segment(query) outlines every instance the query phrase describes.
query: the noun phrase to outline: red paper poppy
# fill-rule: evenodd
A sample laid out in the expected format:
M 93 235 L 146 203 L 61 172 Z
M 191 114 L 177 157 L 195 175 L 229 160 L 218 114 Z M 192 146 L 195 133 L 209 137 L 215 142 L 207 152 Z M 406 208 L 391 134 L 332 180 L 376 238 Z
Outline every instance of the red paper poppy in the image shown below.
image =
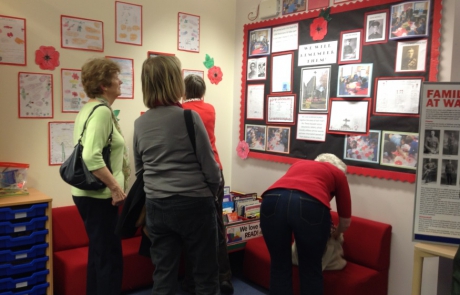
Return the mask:
M 236 147 L 237 155 L 242 159 L 246 159 L 249 153 L 249 146 L 247 142 L 245 141 L 240 141 L 238 144 L 237 149 Z
M 56 67 L 60 65 L 59 58 L 59 52 L 56 51 L 54 47 L 50 46 L 40 46 L 39 50 L 36 50 L 35 55 L 35 63 L 39 65 L 41 69 L 46 70 L 54 70 L 55 68 Z
M 216 84 L 216 85 L 222 80 L 223 74 L 220 68 L 221 67 L 213 66 L 208 71 L 208 77 L 212 84 Z
M 317 17 L 319 18 L 314 19 L 311 25 L 310 26 L 310 36 L 311 36 L 313 40 L 317 41 L 319 40 L 323 40 L 325 36 L 327 33 L 327 20 L 322 17 Z

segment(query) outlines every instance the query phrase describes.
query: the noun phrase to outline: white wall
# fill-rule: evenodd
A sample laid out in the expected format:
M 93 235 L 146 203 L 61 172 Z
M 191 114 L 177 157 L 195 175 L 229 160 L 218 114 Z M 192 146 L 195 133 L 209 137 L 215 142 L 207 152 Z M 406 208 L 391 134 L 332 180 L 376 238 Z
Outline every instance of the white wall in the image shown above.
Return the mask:
M 231 159 L 232 149 L 231 139 L 235 33 L 234 21 L 236 12 L 234 1 L 198 0 L 135 0 L 123 1 L 143 5 L 143 46 L 137 46 L 114 43 L 115 19 L 115 0 L 84 0 L 74 1 L 42 0 L 38 1 L 22 0 L 0 0 L 1 15 L 25 18 L 27 26 L 27 66 L 0 65 L 0 161 L 11 162 L 29 163 L 28 186 L 33 187 L 52 197 L 54 207 L 73 204 L 70 193 L 70 188 L 60 179 L 57 166 L 48 166 L 48 121 L 73 121 L 77 114 L 61 113 L 61 87 L 60 68 L 79 69 L 87 59 L 97 56 L 114 56 L 134 59 L 135 96 L 133 100 L 117 100 L 112 107 L 121 110 L 119 117 L 128 147 L 132 148 L 133 121 L 146 109 L 143 104 L 140 77 L 141 66 L 147 55 L 147 51 L 175 53 L 181 61 L 184 69 L 204 70 L 207 87 L 206 101 L 214 105 L 217 113 L 216 125 L 217 133 L 217 145 L 224 169 L 225 177 L 230 184 Z M 54 85 L 54 119 L 18 119 L 17 76 L 19 71 L 46 73 L 53 73 Z M 60 14 L 102 21 L 104 25 L 105 49 L 103 53 L 60 48 Z M 177 50 L 177 12 L 184 12 L 201 16 L 201 34 L 200 53 L 192 53 Z M 60 52 L 60 66 L 53 71 L 43 71 L 34 62 L 35 51 L 42 45 L 53 46 Z M 214 58 L 215 65 L 220 66 L 223 72 L 223 79 L 217 86 L 210 83 L 206 76 L 207 70 L 203 64 L 206 53 Z
M 391 256 L 388 294 L 395 295 L 406 295 L 411 293 L 413 254 L 412 230 L 415 184 L 392 181 L 353 175 L 348 175 L 352 197 L 352 207 L 354 215 L 390 224 L 393 226 L 392 235 Z M 233 152 L 232 181 L 232 188 L 238 191 L 255 192 L 260 194 L 271 184 L 285 173 L 289 165 L 253 159 L 242 160 Z M 458 30 L 454 23 L 454 15 L 458 15 L 460 10 L 460 4 L 456 4 L 457 0 L 444 0 L 442 35 L 441 61 L 439 79 L 441 81 L 450 81 L 451 77 L 460 77 L 451 62 L 454 58 L 458 66 L 459 56 L 453 54 L 452 47 L 459 42 Z M 236 39 L 235 82 L 235 89 L 233 121 L 235 127 L 240 117 L 240 108 L 242 49 L 244 24 L 252 23 L 246 18 L 250 12 L 256 12 L 259 0 L 237 0 Z M 431 295 L 436 293 L 436 263 L 427 263 L 430 267 L 425 270 L 425 275 L 429 275 L 423 285 L 424 294 Z M 233 135 L 234 147 L 239 140 L 238 130 L 234 130 Z M 378 0 L 371 0 L 377 4 Z

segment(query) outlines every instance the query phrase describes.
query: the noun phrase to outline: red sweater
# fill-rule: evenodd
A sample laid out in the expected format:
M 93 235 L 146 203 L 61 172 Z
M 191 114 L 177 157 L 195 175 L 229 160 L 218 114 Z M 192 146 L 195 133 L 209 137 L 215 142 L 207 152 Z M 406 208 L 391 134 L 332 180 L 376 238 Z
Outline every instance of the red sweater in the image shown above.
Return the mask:
M 298 190 L 306 193 L 315 198 L 329 208 L 331 199 L 335 196 L 336 200 L 338 215 L 343 218 L 351 218 L 351 201 L 350 192 L 346 176 L 343 172 L 330 163 L 307 160 L 301 160 L 293 164 L 284 175 L 265 191 L 273 189 L 280 188 Z
M 190 101 L 188 102 L 183 102 L 182 106 L 184 109 L 188 109 L 193 110 L 197 112 L 201 118 L 206 129 L 211 144 L 215 159 L 219 166 L 221 170 L 223 169 L 220 160 L 215 143 L 216 139 L 214 134 L 215 124 L 215 111 L 214 107 L 210 104 L 203 101 Z

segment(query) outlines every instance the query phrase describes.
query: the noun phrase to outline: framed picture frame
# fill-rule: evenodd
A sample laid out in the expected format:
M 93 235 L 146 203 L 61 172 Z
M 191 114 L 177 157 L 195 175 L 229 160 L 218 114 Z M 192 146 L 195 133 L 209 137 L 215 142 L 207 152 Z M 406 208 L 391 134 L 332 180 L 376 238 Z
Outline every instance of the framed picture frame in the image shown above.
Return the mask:
M 27 56 L 26 19 L 22 18 L 0 15 L 0 28 L 2 28 L 2 38 L 0 38 L 0 48 L 2 48 L 0 55 L 0 65 L 6 65 L 27 66 Z
M 245 140 L 248 145 L 250 150 L 254 150 L 265 151 L 266 143 L 266 138 L 267 126 L 263 125 L 259 125 L 247 124 L 245 126 Z
M 331 66 L 320 66 L 316 67 L 301 68 L 301 76 L 299 104 L 299 110 L 301 113 L 306 112 L 327 112 L 330 94 Z
M 426 72 L 426 64 L 427 46 L 428 42 L 427 39 L 422 39 L 417 41 L 397 42 L 397 49 L 395 65 L 395 72 Z
M 168 53 L 152 51 L 148 51 L 147 54 L 147 58 L 149 58 L 159 56 L 161 55 L 166 56 L 175 56 L 175 54 L 173 53 Z
M 81 70 L 77 69 L 67 69 L 63 68 L 61 71 L 61 79 L 62 101 L 62 113 L 78 113 L 84 105 L 89 99 L 87 96 L 81 83 Z
M 353 30 L 345 31 L 341 32 L 339 52 L 339 59 L 338 63 L 340 64 L 357 63 L 361 63 L 362 49 L 362 40 L 363 30 L 359 29 L 360 30 Z
M 204 78 L 204 71 L 199 70 L 183 69 L 182 68 L 182 73 L 183 79 L 190 75 L 195 75 L 200 76 L 203 80 Z
M 49 161 L 49 165 L 54 166 L 63 164 L 73 151 L 74 149 L 73 137 L 74 123 L 73 121 L 56 121 L 52 122 L 48 122 L 48 135 Z
M 369 135 L 345 135 L 345 142 L 343 159 L 345 160 L 365 162 L 377 164 L 379 163 L 380 148 L 380 144 L 381 130 L 369 130 Z
M 292 92 L 293 76 L 293 70 L 294 52 L 287 52 L 283 53 L 272 54 L 271 67 L 272 67 L 271 76 L 271 93 L 283 93 Z
M 261 57 L 263 58 L 249 59 L 248 58 L 247 78 L 248 82 L 250 80 L 265 80 L 266 78 L 267 72 L 266 74 L 267 57 Z
M 337 90 L 337 97 L 370 97 L 370 92 L 372 81 L 372 77 L 373 65 L 371 62 L 366 64 L 360 64 L 342 65 L 338 67 Z
M 134 99 L 134 63 L 133 59 L 129 58 L 125 58 L 110 56 L 105 56 L 115 62 L 119 65 L 121 70 L 118 77 L 122 82 L 121 87 L 121 93 L 119 99 Z
M 297 123 L 297 129 L 296 140 L 303 140 L 310 141 L 325 142 L 326 140 L 326 129 L 328 117 L 327 114 L 298 114 Z
M 423 1 L 415 1 L 405 2 L 391 6 L 390 21 L 389 39 L 392 40 L 406 38 L 417 38 L 429 36 L 429 29 L 428 31 L 430 15 L 430 0 L 425 0 Z
M 380 161 L 380 165 L 391 166 L 408 169 L 415 170 L 417 165 L 419 138 L 419 134 L 406 132 L 382 130 L 381 150 Z
M 272 53 L 288 51 L 293 50 L 298 50 L 298 44 L 299 24 L 297 23 L 290 24 L 281 26 L 273 27 L 272 34 L 272 45 L 271 51 Z M 303 1 L 305 0 L 300 0 Z
M 268 55 L 270 54 L 271 36 L 271 28 L 264 28 L 266 29 L 262 29 L 254 30 L 249 32 L 249 42 L 248 51 L 249 49 L 248 55 L 251 56 Z
M 306 9 L 306 0 L 283 0 L 282 3 L 282 15 L 286 15 L 291 14 L 298 12 L 305 11 Z
M 332 98 L 330 104 L 329 120 L 327 129 L 328 133 L 337 134 L 351 134 L 358 135 L 356 134 L 367 135 L 369 131 L 370 111 L 371 98 L 366 98 L 359 100 L 348 100 L 341 98 Z
M 267 95 L 267 109 L 266 124 L 282 124 L 295 125 L 295 118 L 294 114 L 296 109 L 296 94 L 290 94 L 285 96 L 275 95 Z
M 276 153 L 289 154 L 290 147 L 291 127 L 275 126 L 267 126 L 267 140 L 266 151 L 272 152 Z
M 115 42 L 118 43 L 142 46 L 143 38 L 143 34 L 142 33 L 143 29 L 142 24 L 142 5 L 133 4 L 119 1 L 115 1 Z
M 420 106 L 419 106 L 422 84 L 425 79 L 422 77 L 378 77 L 375 79 L 374 96 L 374 100 L 373 115 L 388 116 L 409 116 L 418 117 L 420 113 Z
M 373 44 L 386 43 L 388 34 L 387 30 L 388 26 L 388 9 L 384 10 L 380 10 L 365 13 L 364 20 L 364 40 L 363 45 L 369 45 Z
M 329 6 L 330 1 L 328 0 L 308 0 L 308 6 L 307 8 L 310 12 L 310 10 L 321 9 Z
M 21 118 L 44 118 L 54 118 L 53 95 L 53 75 L 51 74 L 24 72 L 18 72 L 18 117 Z
M 200 16 L 181 12 L 178 12 L 178 42 L 177 49 L 181 51 L 185 51 L 199 53 L 200 51 Z
M 65 15 L 61 15 L 61 47 L 64 48 L 82 50 L 104 52 L 104 27 L 102 21 L 75 17 Z
M 442 155 L 445 156 L 458 156 L 459 152 L 459 147 L 460 131 L 456 130 L 445 130 L 443 131 L 442 142 Z
M 247 87 L 247 94 L 246 117 L 247 119 L 258 120 L 264 120 L 264 102 L 265 84 L 248 84 Z

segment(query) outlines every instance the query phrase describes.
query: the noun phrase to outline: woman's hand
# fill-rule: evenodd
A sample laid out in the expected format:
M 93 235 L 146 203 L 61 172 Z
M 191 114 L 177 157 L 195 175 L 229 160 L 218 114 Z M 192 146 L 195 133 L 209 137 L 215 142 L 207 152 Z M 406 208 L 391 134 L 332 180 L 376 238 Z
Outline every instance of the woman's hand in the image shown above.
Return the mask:
M 112 205 L 117 206 L 121 205 L 123 204 L 125 199 L 126 199 L 126 195 L 123 190 L 117 182 L 116 180 L 110 172 L 107 167 L 102 167 L 102 168 L 92 171 L 91 172 L 99 179 L 110 189 L 112 198 Z
M 117 206 L 119 206 L 123 204 L 126 198 L 126 194 L 123 191 L 120 186 L 116 186 L 116 187 L 110 189 L 111 191 L 112 201 L 112 205 Z

